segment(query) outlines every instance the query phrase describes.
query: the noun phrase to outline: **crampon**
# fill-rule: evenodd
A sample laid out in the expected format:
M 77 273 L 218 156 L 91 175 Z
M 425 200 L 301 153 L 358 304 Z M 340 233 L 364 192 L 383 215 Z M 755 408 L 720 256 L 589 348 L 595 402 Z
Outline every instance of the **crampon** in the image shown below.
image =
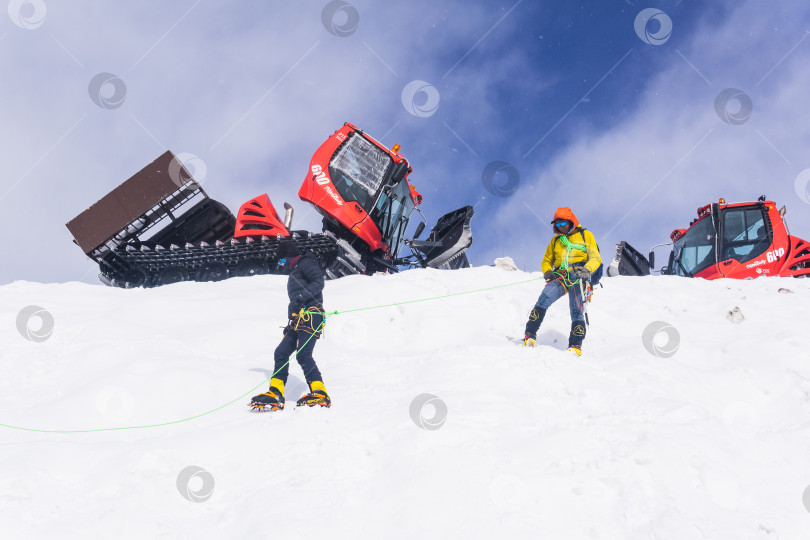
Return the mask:
M 275 403 L 270 403 L 256 402 L 254 401 L 249 404 L 251 406 L 251 410 L 257 412 L 276 411 L 283 410 L 283 404 Z
M 327 408 L 331 406 L 331 401 L 329 397 L 324 391 L 317 390 L 301 397 L 297 402 L 297 406 L 303 406 L 305 405 L 311 407 L 317 405 Z
M 284 399 L 280 391 L 272 388 L 267 392 L 253 397 L 250 404 L 251 410 L 258 412 L 273 411 L 283 410 L 284 406 Z

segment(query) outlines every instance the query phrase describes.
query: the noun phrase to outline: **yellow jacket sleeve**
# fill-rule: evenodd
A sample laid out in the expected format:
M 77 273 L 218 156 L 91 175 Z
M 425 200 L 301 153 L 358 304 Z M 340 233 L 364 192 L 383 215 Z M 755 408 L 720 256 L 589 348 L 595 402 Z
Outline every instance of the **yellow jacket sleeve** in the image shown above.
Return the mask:
M 552 237 L 552 238 L 545 252 L 541 265 L 541 269 L 544 274 L 547 272 L 555 269 L 554 260 L 554 246 L 556 235 Z

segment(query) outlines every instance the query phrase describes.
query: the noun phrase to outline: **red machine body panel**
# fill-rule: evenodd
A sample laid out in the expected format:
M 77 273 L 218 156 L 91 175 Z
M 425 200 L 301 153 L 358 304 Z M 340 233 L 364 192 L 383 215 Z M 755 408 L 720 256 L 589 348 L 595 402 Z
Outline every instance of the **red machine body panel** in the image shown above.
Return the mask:
M 234 236 L 236 238 L 256 236 L 266 236 L 271 237 L 279 235 L 289 237 L 290 233 L 284 225 L 267 194 L 265 193 L 250 200 L 242 205 L 239 209 L 236 221 Z

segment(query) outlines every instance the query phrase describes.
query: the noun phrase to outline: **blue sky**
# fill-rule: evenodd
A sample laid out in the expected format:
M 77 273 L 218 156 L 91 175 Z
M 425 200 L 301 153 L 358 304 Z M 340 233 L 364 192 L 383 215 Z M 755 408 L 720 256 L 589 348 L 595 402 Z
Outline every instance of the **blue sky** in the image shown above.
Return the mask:
M 644 251 L 690 221 L 697 207 L 720 198 L 750 201 L 763 194 L 786 206 L 792 234 L 810 239 L 810 210 L 805 172 L 810 166 L 810 113 L 804 104 L 810 83 L 810 7 L 798 1 L 687 2 L 676 0 L 511 1 L 381 2 L 218 2 L 211 0 L 117 4 L 85 1 L 12 0 L 0 22 L 0 219 L 3 244 L 0 284 L 16 280 L 96 282 L 96 266 L 73 244 L 65 223 L 165 150 L 196 155 L 206 192 L 236 211 L 241 203 L 266 191 L 277 206 L 288 200 L 297 208 L 295 227 L 320 230 L 320 217 L 296 196 L 313 151 L 346 120 L 388 144 L 400 143 L 414 170 L 410 180 L 425 196 L 422 210 L 432 222 L 451 209 L 474 203 L 472 263 L 490 265 L 496 256 L 511 255 L 522 269 L 537 270 L 550 234 L 547 224 L 557 206 L 570 206 L 598 239 L 605 259 L 612 259 L 615 243 L 624 239 Z M 99 73 L 113 74 L 124 86 L 101 85 L 102 98 L 117 100 L 109 109 L 88 88 Z M 740 98 L 717 105 L 717 98 L 731 87 Z M 483 173 L 494 162 L 497 172 L 488 185 Z M 738 110 L 749 98 L 752 110 Z

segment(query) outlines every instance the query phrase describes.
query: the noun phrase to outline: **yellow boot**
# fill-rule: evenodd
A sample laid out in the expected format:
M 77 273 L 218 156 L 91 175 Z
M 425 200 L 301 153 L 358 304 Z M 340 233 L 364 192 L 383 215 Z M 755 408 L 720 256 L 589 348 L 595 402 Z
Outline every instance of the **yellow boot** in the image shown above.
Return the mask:
M 273 377 L 269 390 L 262 394 L 253 397 L 250 404 L 253 410 L 262 411 L 268 410 L 273 411 L 283 410 L 285 401 L 284 394 L 284 381 Z
M 307 405 L 311 407 L 315 405 L 319 405 L 323 407 L 331 407 L 331 401 L 326 391 L 322 381 L 312 381 L 309 385 L 310 389 L 310 393 L 303 396 L 297 401 L 297 406 Z

